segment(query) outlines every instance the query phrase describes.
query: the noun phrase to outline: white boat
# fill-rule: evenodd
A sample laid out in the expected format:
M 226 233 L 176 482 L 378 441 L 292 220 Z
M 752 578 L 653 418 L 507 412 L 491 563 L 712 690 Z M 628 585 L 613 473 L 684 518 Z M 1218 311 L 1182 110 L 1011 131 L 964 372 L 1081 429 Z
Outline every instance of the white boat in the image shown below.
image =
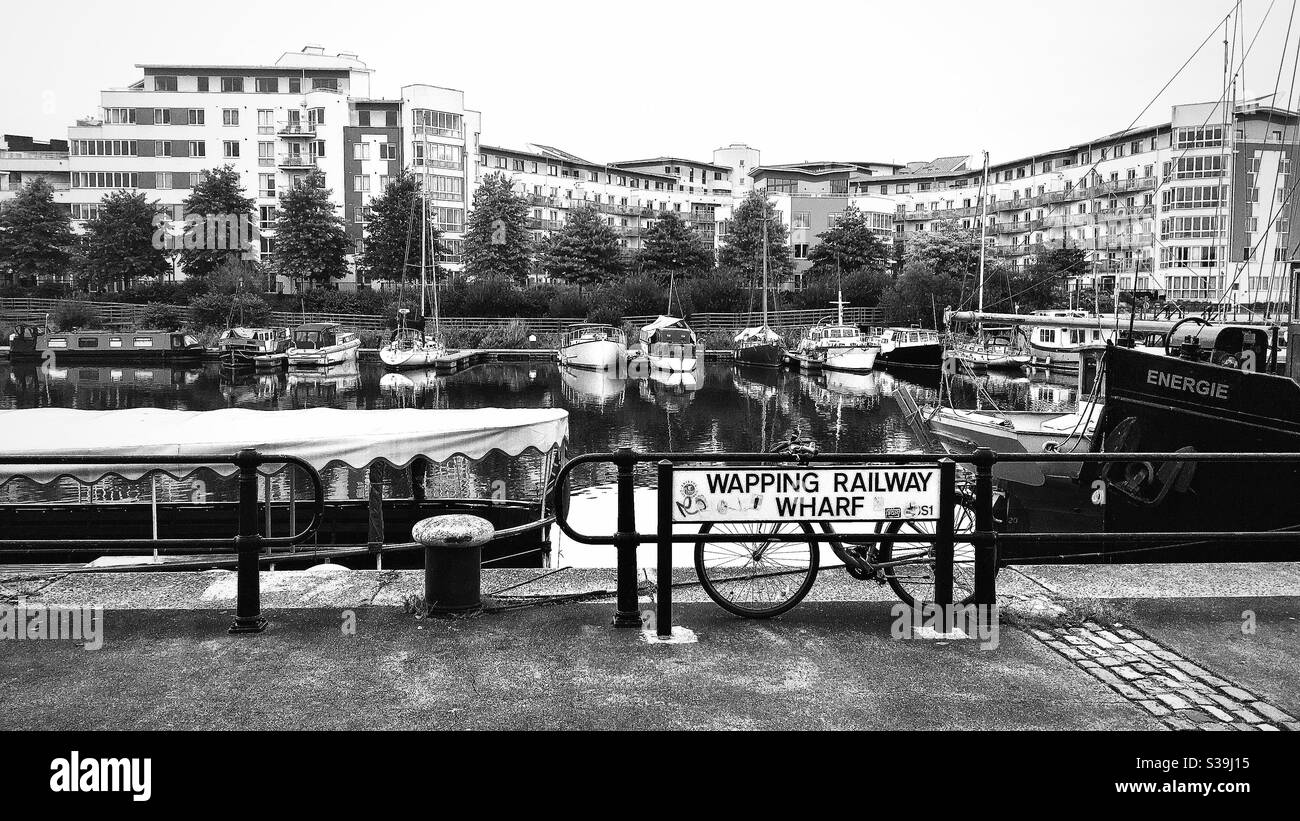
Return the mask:
M 382 362 L 388 369 L 414 369 L 430 367 L 447 354 L 447 349 L 440 339 L 427 335 L 420 329 L 410 327 L 405 323 L 409 309 L 399 309 L 399 327 L 393 331 L 389 342 L 380 348 L 379 355 Z
M 286 363 L 285 353 L 291 344 L 288 328 L 257 328 L 233 327 L 224 331 L 218 341 L 218 351 L 221 364 L 231 368 L 251 365 L 264 366 L 279 366 Z
M 1096 327 L 1060 327 L 1044 325 L 1029 327 L 1025 335 L 1032 365 L 1065 370 L 1077 370 L 1082 354 L 1103 352 L 1107 341 L 1114 337 L 1114 330 L 1103 327 L 1101 318 L 1090 316 L 1087 312 L 1075 310 L 1043 310 L 1033 312 L 1031 316 L 1078 319 L 1097 319 Z
M 340 324 L 324 322 L 304 324 L 294 330 L 292 345 L 287 352 L 290 368 L 320 368 L 355 360 L 362 341 L 357 333 L 340 331 Z
M 806 369 L 818 365 L 824 369 L 852 373 L 864 373 L 872 371 L 880 348 L 855 325 L 845 324 L 843 317 L 844 302 L 841 296 L 835 303 L 838 308 L 837 322 L 832 324 L 827 320 L 809 329 L 790 359 Z
M 1073 412 L 1001 411 L 957 409 L 942 406 L 923 408 L 922 415 L 930 429 L 946 442 L 968 453 L 978 447 L 987 447 L 998 453 L 1089 452 L 1096 423 L 1103 403 L 1092 402 Z M 999 466 L 1001 471 L 1013 474 L 1006 477 L 1028 484 L 1043 484 L 1039 476 L 1076 479 L 1083 463 L 1045 462 L 1041 463 L 1009 463 Z M 1026 468 L 1037 467 L 1037 473 Z
M 620 371 L 625 368 L 628 354 L 626 336 L 622 330 L 611 325 L 598 323 L 580 323 L 569 327 L 563 334 L 558 355 L 560 363 L 571 368 L 605 371 Z
M 686 325 L 684 319 L 663 315 L 641 329 L 638 334 L 641 352 L 646 356 L 652 369 L 674 372 L 692 372 L 702 361 L 702 354 L 696 334 Z
M 1018 330 L 1012 328 L 982 328 L 975 337 L 963 340 L 955 339 L 950 342 L 950 350 L 944 355 L 956 357 L 966 368 L 975 370 L 996 369 L 1012 369 L 1017 370 L 1030 363 L 1031 358 L 1026 348 L 1017 341 Z

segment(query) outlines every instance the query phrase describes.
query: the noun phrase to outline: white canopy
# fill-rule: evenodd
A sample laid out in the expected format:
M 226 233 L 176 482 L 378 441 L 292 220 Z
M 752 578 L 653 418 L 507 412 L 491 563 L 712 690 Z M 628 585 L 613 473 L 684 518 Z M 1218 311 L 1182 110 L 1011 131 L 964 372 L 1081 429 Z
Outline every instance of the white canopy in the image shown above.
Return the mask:
M 639 338 L 647 342 L 657 330 L 684 322 L 682 318 L 673 317 L 661 315 L 649 324 L 641 328 L 639 332 Z
M 747 328 L 738 333 L 734 338 L 733 342 L 739 342 L 754 339 L 758 339 L 775 342 L 781 340 L 781 336 L 766 326 L 758 326 L 760 327 Z
M 111 473 L 133 480 L 149 472 L 149 465 L 120 465 L 122 459 L 161 455 L 195 457 L 195 465 L 159 466 L 164 471 L 179 478 L 205 466 L 226 477 L 238 471 L 230 464 L 205 465 L 201 457 L 232 455 L 243 448 L 300 457 L 320 470 L 335 462 L 359 469 L 379 460 L 401 468 L 422 456 L 437 464 L 458 455 L 478 460 L 495 450 L 514 457 L 533 448 L 543 453 L 562 444 L 568 434 L 568 412 L 560 409 L 348 410 L 325 408 L 279 411 L 236 409 L 181 411 L 148 408 L 100 411 L 44 408 L 0 411 L 0 454 L 36 460 L 32 465 L 0 465 L 0 482 L 19 475 L 43 483 L 65 475 L 91 482 Z M 92 455 L 101 463 L 81 466 L 38 464 L 43 457 Z M 271 473 L 278 468 L 267 464 L 263 469 Z

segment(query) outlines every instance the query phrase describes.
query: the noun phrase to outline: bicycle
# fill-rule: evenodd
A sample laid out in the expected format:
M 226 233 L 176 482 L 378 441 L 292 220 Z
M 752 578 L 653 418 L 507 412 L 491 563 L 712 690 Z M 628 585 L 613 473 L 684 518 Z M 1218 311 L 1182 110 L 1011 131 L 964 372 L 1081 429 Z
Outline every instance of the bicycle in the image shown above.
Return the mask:
M 835 538 L 835 525 L 830 522 L 790 521 L 764 524 L 702 523 L 699 534 L 757 534 L 762 540 L 717 542 L 701 539 L 695 543 L 694 564 L 703 589 L 715 603 L 737 616 L 766 619 L 786 612 L 800 602 L 812 588 L 821 567 L 819 543 L 824 540 L 852 578 L 888 585 L 901 601 L 912 607 L 934 599 L 934 544 L 930 542 L 908 542 L 846 541 Z M 953 586 L 954 599 L 964 605 L 974 600 L 974 550 L 972 544 L 959 542 L 954 545 Z M 957 483 L 954 531 L 960 533 L 974 531 L 974 481 L 968 476 Z M 801 465 L 812 465 L 819 451 L 812 441 L 793 434 L 769 452 L 790 454 Z M 935 522 L 899 521 L 877 522 L 876 533 L 912 532 L 934 534 Z M 801 532 L 805 536 L 823 534 L 825 539 L 783 540 L 779 537 Z

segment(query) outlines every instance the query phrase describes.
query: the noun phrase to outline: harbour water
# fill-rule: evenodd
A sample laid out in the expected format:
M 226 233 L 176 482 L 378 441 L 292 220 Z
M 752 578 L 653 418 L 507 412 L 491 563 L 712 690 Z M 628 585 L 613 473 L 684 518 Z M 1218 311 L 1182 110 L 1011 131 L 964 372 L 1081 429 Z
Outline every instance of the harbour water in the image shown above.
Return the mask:
M 377 363 L 354 363 L 315 373 L 231 374 L 212 363 L 185 367 L 147 366 L 45 368 L 19 363 L 0 363 L 0 408 L 73 408 L 95 410 L 147 407 L 195 411 L 239 407 L 271 411 L 315 407 L 354 409 L 411 408 L 564 408 L 570 412 L 569 454 L 607 452 L 624 444 L 642 450 L 708 452 L 764 451 L 794 432 L 812 439 L 823 451 L 860 452 L 906 451 L 918 446 L 892 396 L 900 388 L 912 389 L 922 403 L 938 396 L 938 374 L 875 371 L 867 374 L 824 373 L 812 375 L 710 362 L 689 375 L 657 373 L 644 377 L 617 378 L 541 362 L 483 364 L 454 375 L 438 375 L 430 371 L 387 372 Z M 953 391 L 957 406 L 994 403 L 1010 409 L 1071 410 L 1079 398 L 1072 382 L 991 373 L 974 379 L 957 378 Z M 587 533 L 613 532 L 613 468 L 594 466 L 574 472 L 571 514 Z M 7 502 L 132 499 L 147 491 L 110 477 L 94 489 L 67 482 L 48 487 L 26 487 L 12 481 L 0 485 L 0 494 Z M 579 546 L 559 538 L 553 563 L 581 566 L 613 565 L 610 549 Z M 639 517 L 653 518 L 650 468 L 637 473 Z M 193 481 L 164 478 L 158 486 L 161 499 L 188 497 Z M 687 551 L 674 563 L 690 564 Z

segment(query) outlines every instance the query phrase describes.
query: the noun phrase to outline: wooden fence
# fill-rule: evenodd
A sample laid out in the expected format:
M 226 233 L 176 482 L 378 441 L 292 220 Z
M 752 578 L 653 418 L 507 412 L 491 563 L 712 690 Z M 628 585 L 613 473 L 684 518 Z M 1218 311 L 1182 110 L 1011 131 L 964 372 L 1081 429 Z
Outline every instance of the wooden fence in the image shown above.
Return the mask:
M 274 325 L 292 327 L 311 322 L 332 322 L 352 331 L 384 331 L 392 326 L 392 318 L 381 315 L 367 315 L 273 311 L 270 319 Z M 534 333 L 558 333 L 570 324 L 585 321 L 581 318 L 527 317 L 453 317 L 441 317 L 443 327 L 468 330 L 482 330 L 516 321 L 524 323 Z M 694 313 L 687 318 L 690 327 L 697 332 L 734 331 L 759 325 L 763 319 L 760 311 L 734 313 Z M 0 314 L 14 321 L 41 322 L 62 304 L 81 301 L 32 298 L 0 298 Z M 111 326 L 136 325 L 146 305 L 127 303 L 82 302 L 93 309 L 103 324 Z M 833 311 L 819 309 L 769 311 L 768 324 L 775 328 L 796 328 L 810 326 L 835 315 Z M 846 323 L 866 325 L 883 324 L 883 315 L 879 308 L 849 307 L 843 312 Z M 624 316 L 623 321 L 638 326 L 646 325 L 659 315 Z M 185 322 L 189 322 L 191 310 L 188 306 L 167 306 Z

